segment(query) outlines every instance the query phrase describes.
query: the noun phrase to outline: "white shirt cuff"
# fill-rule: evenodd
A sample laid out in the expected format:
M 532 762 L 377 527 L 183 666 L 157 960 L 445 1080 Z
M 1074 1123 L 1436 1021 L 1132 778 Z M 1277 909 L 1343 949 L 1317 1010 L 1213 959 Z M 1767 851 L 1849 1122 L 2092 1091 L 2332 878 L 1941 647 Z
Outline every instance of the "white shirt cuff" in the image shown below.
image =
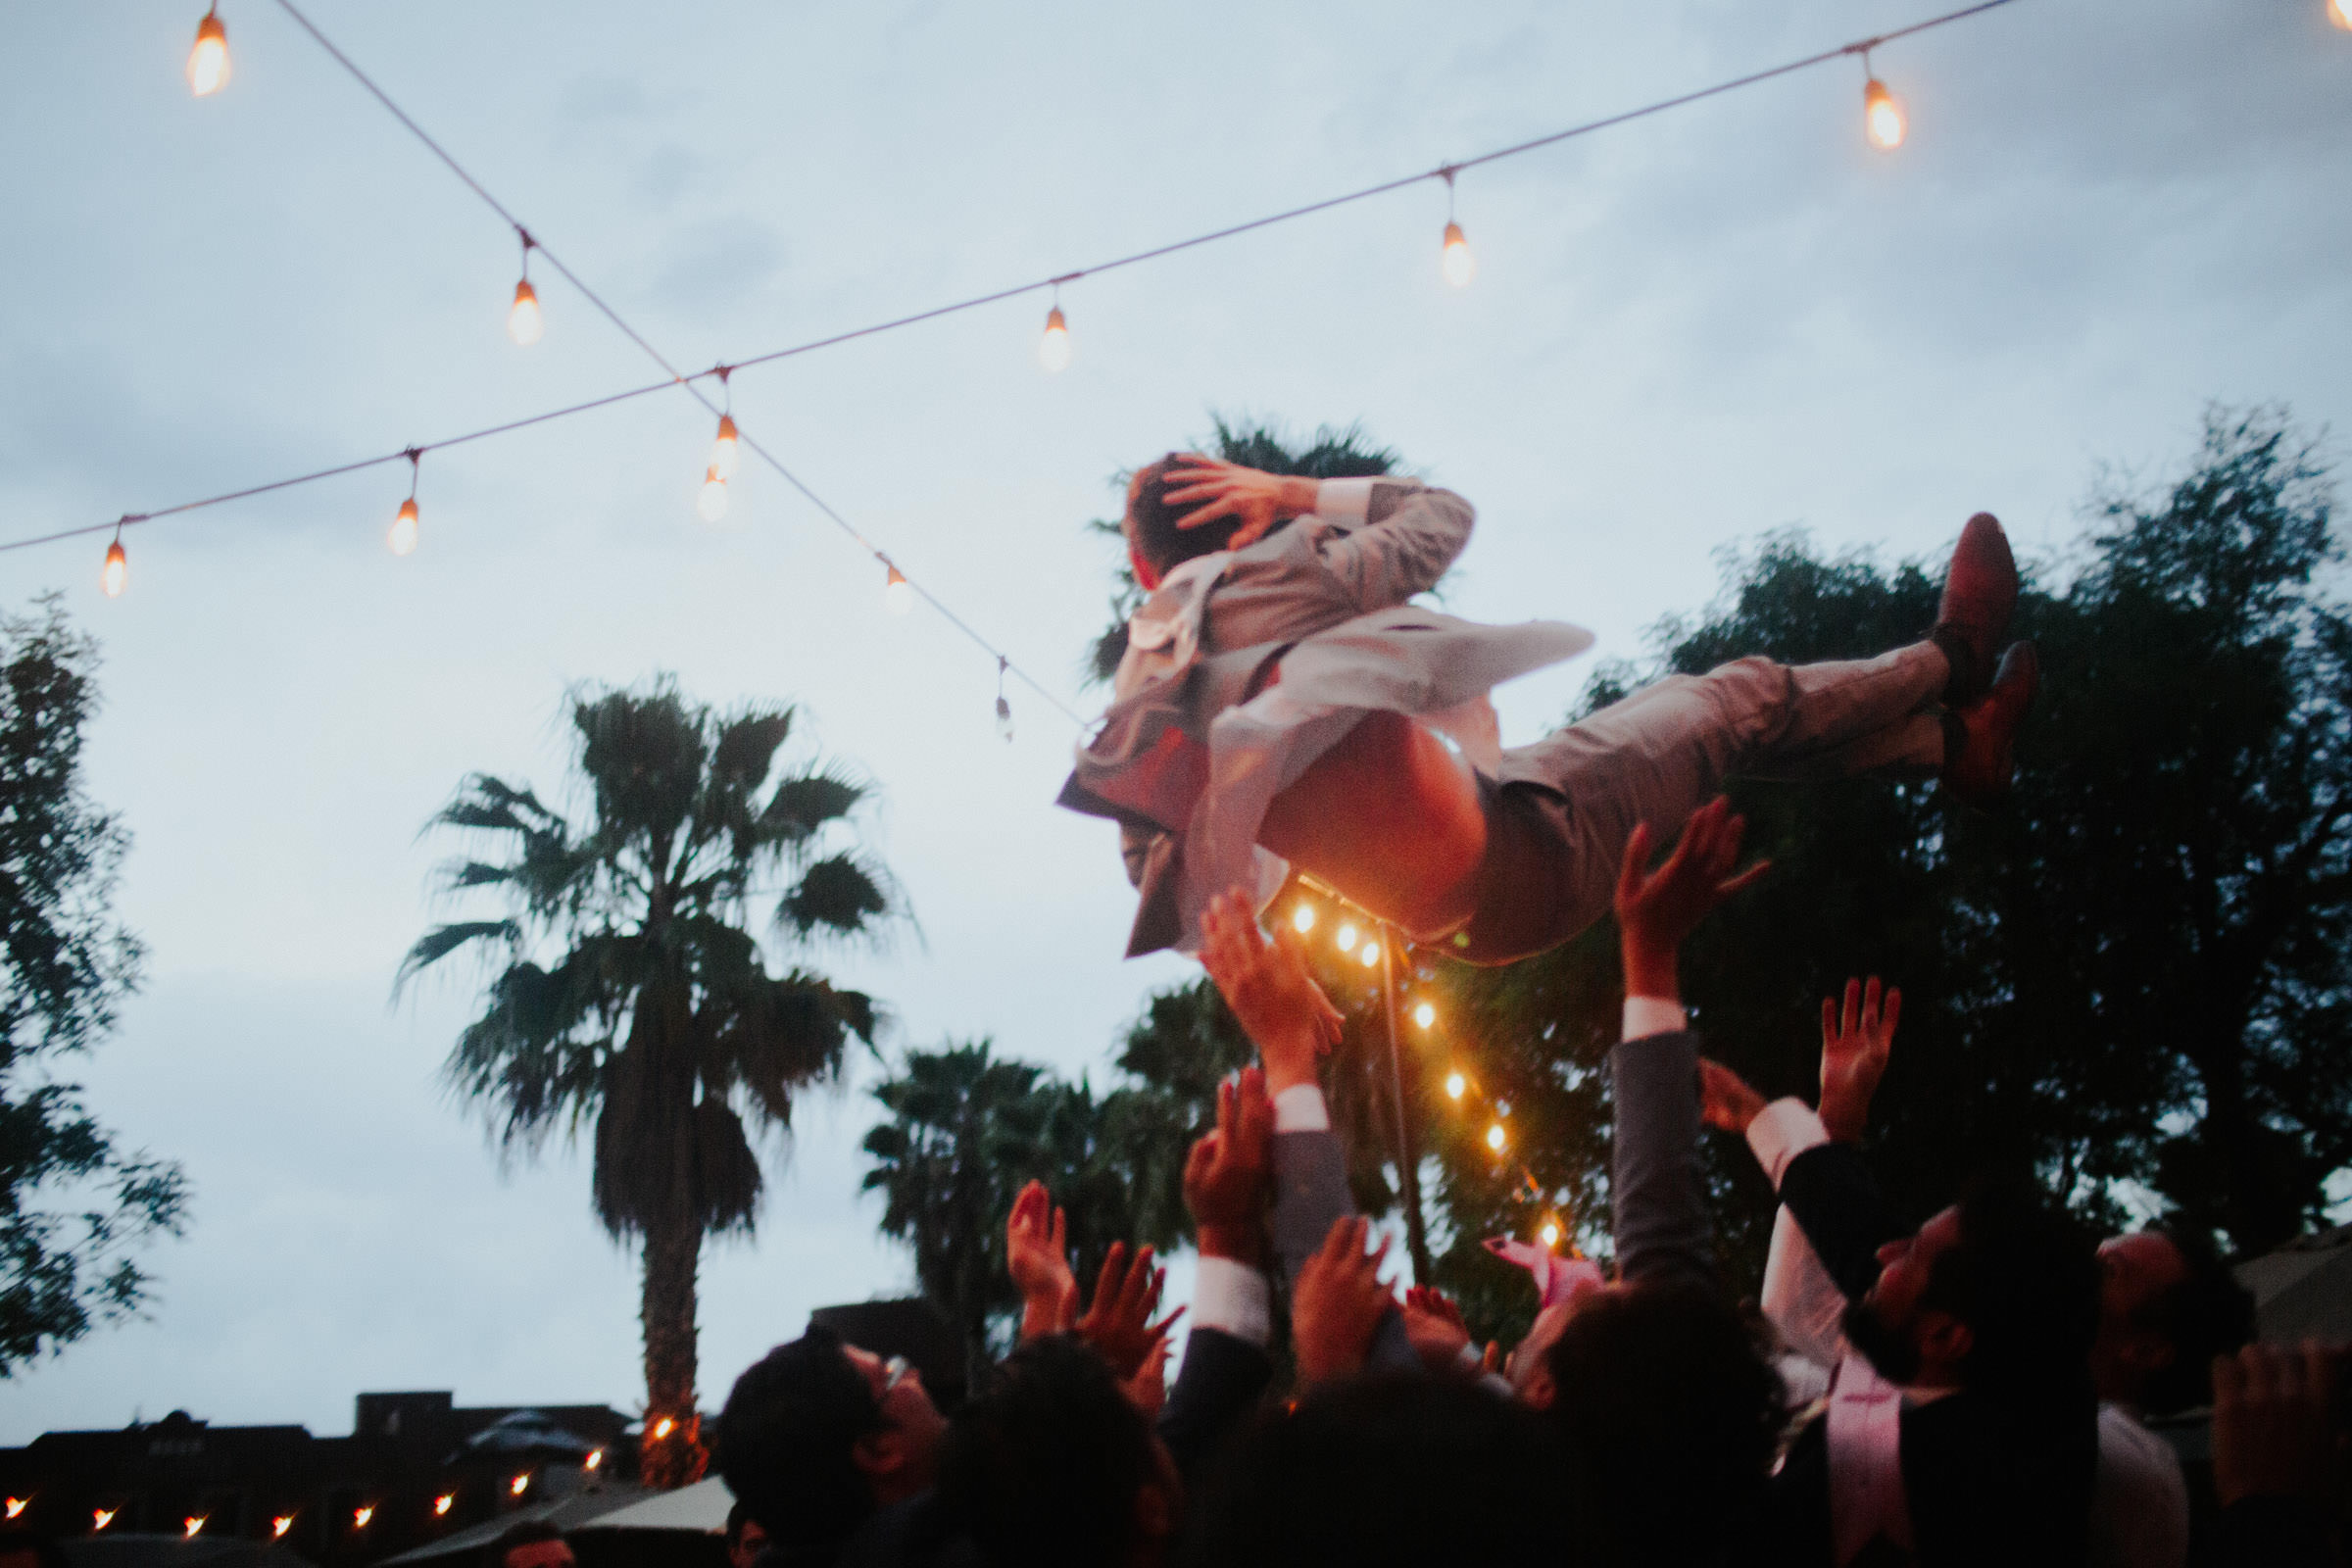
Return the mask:
M 1203 1255 L 1197 1260 L 1195 1290 L 1190 1314 L 1192 1328 L 1213 1328 L 1262 1348 L 1271 1343 L 1271 1296 L 1269 1283 L 1263 1273 L 1234 1259 Z
M 1789 1097 L 1772 1102 L 1752 1120 L 1746 1135 L 1752 1152 L 1777 1192 L 1788 1164 L 1805 1151 L 1832 1141 L 1818 1114 L 1801 1101 Z
M 1331 1125 L 1326 1103 L 1319 1088 L 1310 1084 L 1299 1084 L 1284 1090 L 1273 1098 L 1275 1132 L 1328 1131 Z
M 1335 521 L 1361 524 L 1366 519 L 1375 479 L 1366 477 L 1322 480 L 1317 489 L 1316 514 Z
M 1631 1041 L 1657 1035 L 1684 1031 L 1687 1027 L 1687 1013 L 1679 1003 L 1649 997 L 1628 996 L 1624 1004 L 1622 1040 Z

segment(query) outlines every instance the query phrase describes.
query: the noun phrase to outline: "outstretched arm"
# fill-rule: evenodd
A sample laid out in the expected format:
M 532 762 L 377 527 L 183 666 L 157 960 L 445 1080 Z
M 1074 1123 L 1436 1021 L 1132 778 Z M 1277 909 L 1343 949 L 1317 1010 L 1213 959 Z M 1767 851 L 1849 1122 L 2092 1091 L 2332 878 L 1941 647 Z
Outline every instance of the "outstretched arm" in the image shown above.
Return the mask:
M 1240 519 L 1230 547 L 1239 550 L 1259 539 L 1279 521 L 1311 512 L 1343 526 L 1323 547 L 1324 561 L 1361 610 L 1396 605 L 1434 586 L 1467 544 L 1476 514 L 1463 497 L 1411 480 L 1371 477 L 1320 481 L 1269 474 L 1200 455 L 1189 455 L 1170 472 L 1165 499 L 1173 506 L 1191 506 L 1178 527 L 1193 528 L 1228 517 Z

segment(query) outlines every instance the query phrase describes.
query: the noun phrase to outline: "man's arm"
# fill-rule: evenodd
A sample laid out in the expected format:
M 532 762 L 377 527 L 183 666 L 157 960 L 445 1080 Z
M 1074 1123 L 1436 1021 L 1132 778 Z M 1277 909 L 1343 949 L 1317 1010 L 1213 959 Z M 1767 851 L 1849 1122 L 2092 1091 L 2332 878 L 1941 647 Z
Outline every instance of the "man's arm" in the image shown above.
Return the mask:
M 1272 1112 L 1261 1070 L 1249 1067 L 1236 1080 L 1220 1085 L 1216 1126 L 1193 1145 L 1182 1184 L 1200 1253 L 1193 1306 L 1193 1326 L 1181 1368 L 1160 1414 L 1157 1429 L 1182 1472 L 1190 1475 L 1256 1402 L 1270 1380 L 1271 1292 L 1264 1270 L 1263 1216 L 1271 1166 Z
M 1192 506 L 1177 525 L 1188 530 L 1228 516 L 1238 520 L 1228 548 L 1248 548 L 1281 520 L 1311 513 L 1341 526 L 1322 546 L 1323 561 L 1361 610 L 1387 609 L 1434 586 L 1466 546 L 1475 518 L 1474 509 L 1461 496 L 1409 480 L 1375 477 L 1324 480 L 1271 474 L 1193 454 L 1170 473 L 1164 498 L 1170 506 Z

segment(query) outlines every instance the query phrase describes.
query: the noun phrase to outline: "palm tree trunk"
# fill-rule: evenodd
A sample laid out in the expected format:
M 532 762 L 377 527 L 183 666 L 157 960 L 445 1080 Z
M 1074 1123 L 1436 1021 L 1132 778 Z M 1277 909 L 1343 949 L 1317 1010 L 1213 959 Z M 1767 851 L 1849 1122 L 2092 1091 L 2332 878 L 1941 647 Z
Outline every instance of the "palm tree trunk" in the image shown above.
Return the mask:
M 682 1223 L 674 1220 L 649 1229 L 645 1242 L 641 1315 L 648 1398 L 644 1433 L 641 1443 L 641 1478 L 647 1486 L 672 1489 L 700 1479 L 709 1460 L 700 1440 L 695 1396 L 697 1365 L 697 1283 L 701 1228 L 690 1219 Z

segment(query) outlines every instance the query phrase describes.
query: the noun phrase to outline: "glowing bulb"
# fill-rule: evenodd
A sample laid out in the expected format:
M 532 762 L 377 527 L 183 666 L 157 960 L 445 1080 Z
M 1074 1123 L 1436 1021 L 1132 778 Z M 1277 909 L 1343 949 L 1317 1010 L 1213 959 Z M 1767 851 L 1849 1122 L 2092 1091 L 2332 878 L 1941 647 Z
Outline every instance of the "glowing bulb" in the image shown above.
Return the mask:
M 996 698 L 995 710 L 996 729 L 1004 742 L 1010 743 L 1014 738 L 1015 730 L 1012 712 L 1007 699 L 1002 695 Z
M 1866 135 L 1872 145 L 1882 151 L 1890 151 L 1899 147 L 1905 138 L 1907 122 L 1901 102 L 1876 77 L 1869 80 L 1866 89 Z
M 5 1499 L 5 1516 L 9 1519 L 16 1519 L 23 1513 L 28 1504 L 28 1499 L 10 1496 Z
M 1372 967 L 1379 962 L 1381 951 L 1379 944 L 1375 942 L 1365 942 L 1360 954 L 1360 961 L 1367 967 Z
M 652 1434 L 656 1441 L 666 1440 L 676 1428 L 675 1419 L 664 1416 L 656 1423 Z
M 419 516 L 417 505 L 413 497 L 403 502 L 387 534 L 387 546 L 395 556 L 405 557 L 416 550 L 419 534 Z
M 1419 1027 L 1425 1029 L 1432 1027 L 1436 1019 L 1437 1013 L 1433 1004 L 1425 1001 L 1416 1005 L 1413 1012 L 1414 1020 Z
M 2329 0 L 2327 14 L 2331 24 L 2341 29 L 2352 31 L 2352 0 Z
M 445 1494 L 437 1496 L 433 1503 L 433 1511 L 436 1516 L 446 1516 L 454 1504 L 454 1494 Z
M 200 1534 L 207 1521 L 206 1516 L 188 1516 L 183 1521 L 183 1533 L 186 1538 L 192 1538 Z
M 527 280 L 518 281 L 511 310 L 509 323 L 510 336 L 517 345 L 530 346 L 540 340 L 544 329 L 543 316 L 534 290 Z
M 1506 1133 L 1498 1122 L 1491 1125 L 1486 1134 L 1486 1143 L 1492 1151 L 1498 1152 L 1503 1149 L 1506 1141 Z
M 1038 349 L 1040 366 L 1051 374 L 1067 368 L 1072 357 L 1072 346 L 1065 317 L 1057 304 L 1050 312 L 1045 330 Z
M 198 34 L 185 68 L 186 77 L 195 96 L 208 96 L 220 90 L 229 80 L 230 67 L 224 25 L 216 13 L 209 12 L 200 24 Z
M 1476 259 L 1459 224 L 1449 221 L 1445 229 L 1442 253 L 1442 270 L 1446 281 L 1456 288 L 1465 287 L 1473 280 L 1476 272 Z
M 722 415 L 710 453 L 709 468 L 722 479 L 731 479 L 735 473 L 738 455 L 738 435 L 736 426 L 730 415 Z
M 120 597 L 125 588 L 127 579 L 127 559 L 123 546 L 119 539 L 112 543 L 107 551 L 102 571 L 102 589 L 106 596 L 112 598 Z
M 274 1516 L 271 1523 L 271 1533 L 273 1538 L 282 1538 L 288 1533 L 294 1521 L 293 1516 Z
M 1449 1099 L 1457 1101 L 1462 1099 L 1467 1089 L 1467 1082 L 1463 1073 L 1454 1070 L 1447 1077 L 1444 1086 Z
M 108 1528 L 116 1516 L 117 1510 L 111 1509 L 93 1509 L 93 1531 L 102 1531 Z
M 1556 1247 L 1560 1237 L 1560 1230 L 1555 1222 L 1546 1221 L 1540 1230 L 1540 1239 L 1546 1250 Z
M 527 1473 L 515 1475 L 510 1485 L 511 1495 L 520 1496 L 527 1491 L 531 1477 Z
M 888 571 L 885 590 L 885 606 L 892 613 L 903 615 L 908 612 L 912 605 L 913 595 L 910 583 L 896 566 L 892 564 Z
M 726 479 L 713 467 L 707 470 L 706 478 L 699 491 L 696 504 L 698 515 L 706 522 L 715 522 L 723 518 L 727 512 L 729 500 Z
M 1302 903 L 1294 910 L 1293 924 L 1296 931 L 1302 935 L 1310 931 L 1316 923 L 1317 916 L 1314 907 L 1310 904 Z
M 355 1509 L 353 1519 L 354 1529 L 365 1529 L 371 1521 L 375 1510 L 372 1505 L 364 1505 Z
M 601 1448 L 595 1448 L 583 1459 L 583 1468 L 593 1471 L 600 1468 L 605 1456 L 605 1451 Z
M 1344 922 L 1338 929 L 1335 935 L 1335 944 L 1343 954 L 1352 952 L 1359 939 L 1359 934 L 1355 926 L 1350 922 Z

